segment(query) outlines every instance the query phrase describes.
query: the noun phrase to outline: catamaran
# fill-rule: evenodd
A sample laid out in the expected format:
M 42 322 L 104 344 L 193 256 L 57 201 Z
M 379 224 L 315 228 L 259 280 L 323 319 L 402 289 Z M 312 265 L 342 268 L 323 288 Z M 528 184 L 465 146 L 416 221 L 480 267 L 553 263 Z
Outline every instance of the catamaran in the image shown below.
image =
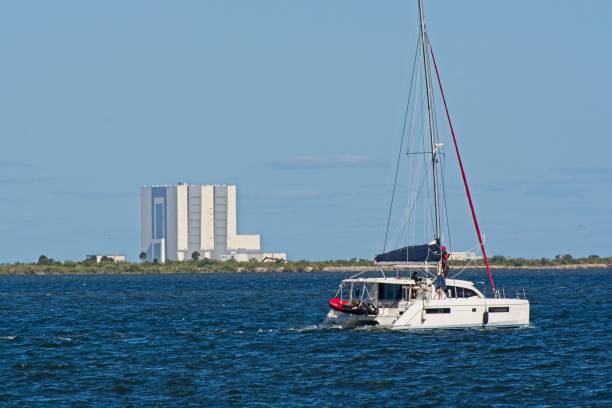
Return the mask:
M 323 324 L 351 328 L 369 325 L 393 329 L 415 329 L 499 326 L 512 327 L 529 325 L 530 305 L 523 292 L 517 292 L 516 298 L 509 298 L 495 286 L 473 202 L 432 47 L 427 34 L 424 12 L 423 0 L 418 0 L 419 18 L 419 38 L 413 66 L 413 72 L 396 171 L 383 252 L 375 256 L 374 263 L 380 267 L 380 275 L 375 277 L 362 277 L 358 274 L 341 281 L 335 296 L 328 302 L 330 309 Z M 434 97 L 440 97 L 443 104 L 473 222 L 492 291 L 492 296 L 488 297 L 470 281 L 456 278 L 459 273 L 449 277 L 449 255 L 443 242 L 442 207 L 446 208 L 442 165 L 444 160 L 443 145 L 439 139 Z M 406 245 L 394 250 L 386 251 L 394 198 L 396 190 L 403 148 L 407 146 L 406 157 L 417 157 L 417 168 L 424 176 L 422 181 L 418 176 L 412 177 L 413 185 L 408 196 L 407 210 L 403 219 L 405 233 L 407 224 L 421 227 L 415 220 L 416 199 L 420 196 L 425 196 L 429 214 L 426 210 L 423 225 L 431 224 L 431 230 L 423 229 L 433 239 L 426 245 Z M 419 137 L 412 137 L 422 149 L 410 149 L 403 139 L 411 130 Z M 432 84 L 432 67 L 437 81 L 439 95 L 435 95 Z M 385 267 L 397 268 L 395 276 L 386 276 Z M 450 235 L 447 218 L 446 223 L 450 247 Z M 399 268 L 408 274 L 400 276 Z M 420 102 L 423 109 L 414 108 Z M 427 115 L 420 115 L 424 110 L 425 104 Z M 411 175 L 419 173 L 416 169 Z

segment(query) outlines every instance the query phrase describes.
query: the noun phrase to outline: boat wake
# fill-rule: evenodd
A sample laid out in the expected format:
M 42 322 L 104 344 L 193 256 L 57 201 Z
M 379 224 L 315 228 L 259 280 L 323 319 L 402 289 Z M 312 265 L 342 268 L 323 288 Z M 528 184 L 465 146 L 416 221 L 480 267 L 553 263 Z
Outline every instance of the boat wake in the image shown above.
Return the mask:
M 6 336 L 0 336 L 0 339 L 5 340 L 7 340 L 11 341 L 16 339 L 17 337 L 17 335 L 8 335 Z

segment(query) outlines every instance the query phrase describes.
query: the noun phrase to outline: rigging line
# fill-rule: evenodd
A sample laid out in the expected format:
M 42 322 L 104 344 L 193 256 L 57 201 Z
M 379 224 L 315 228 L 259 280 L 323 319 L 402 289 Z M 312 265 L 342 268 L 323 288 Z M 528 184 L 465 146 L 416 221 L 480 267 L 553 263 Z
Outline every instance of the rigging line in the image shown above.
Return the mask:
M 422 165 L 422 163 L 419 157 L 415 160 L 409 160 L 410 166 L 410 186 L 416 186 L 410 191 L 411 207 L 409 214 L 410 218 L 406 220 L 410 223 L 410 228 L 411 236 L 407 238 L 408 243 L 412 243 L 416 234 L 416 200 L 418 196 L 418 186 L 420 182 L 419 176 L 420 176 Z M 423 134 L 423 103 L 422 80 L 422 68 L 420 64 L 417 67 L 417 81 L 416 96 L 419 102 L 414 104 L 412 113 L 413 133 L 415 136 L 412 141 L 412 143 L 415 147 L 420 149 L 419 144 L 423 142 L 418 136 Z
M 416 177 L 415 180 L 415 188 L 409 191 L 407 203 L 404 215 L 402 217 L 402 223 L 400 224 L 400 228 L 393 237 L 392 241 L 401 246 L 403 245 L 402 241 L 414 242 L 416 223 L 415 224 L 416 213 L 417 199 L 421 194 L 425 185 L 428 181 L 428 167 L 425 165 L 426 176 L 420 180 L 420 184 L 416 185 Z M 411 225 L 410 234 L 407 230 L 409 225 Z M 413 239 L 403 239 L 408 237 L 409 234 Z M 421 161 L 418 162 L 420 168 Z M 416 171 L 420 173 L 420 170 Z
M 414 239 L 414 228 L 415 208 L 418 197 L 426 180 L 425 177 L 421 182 L 420 186 L 415 183 L 411 184 L 416 186 L 415 188 L 408 191 L 408 195 L 406 207 L 401 219 L 400 228 L 396 233 L 392 241 L 399 246 L 403 246 L 405 242 L 413 242 L 408 237 L 408 225 L 411 225 L 410 234 Z
M 415 68 L 418 55 L 418 51 L 420 43 L 420 38 L 417 42 L 417 47 L 415 51 L 415 55 L 414 59 L 408 98 L 404 118 L 400 146 L 398 154 L 393 188 L 390 206 L 388 216 L 383 249 L 383 254 L 386 250 L 386 247 L 388 238 L 388 234 L 394 199 L 396 189 L 397 181 L 402 150 L 406 129 L 407 120 L 408 114 L 414 82 Z
M 449 278 L 454 279 L 455 279 L 460 275 L 467 269 L 471 266 L 472 262 L 471 258 L 468 262 L 469 263 L 457 273 L 451 277 Z
M 449 249 L 450 247 L 450 235 L 448 219 L 447 202 L 446 202 L 444 174 L 445 169 L 443 160 L 445 155 L 441 150 L 436 149 L 436 154 L 435 159 L 440 165 L 440 170 L 439 174 L 440 178 L 440 183 L 442 187 L 444 199 L 444 207 L 447 233 L 449 234 Z M 432 102 L 433 120 L 434 132 L 436 136 L 438 143 L 441 143 L 439 130 L 438 125 L 438 115 L 436 106 L 436 95 L 432 88 L 431 96 Z M 429 57 L 427 61 L 430 66 L 430 72 L 431 70 L 431 60 Z M 443 234 L 444 227 L 441 227 L 440 234 Z M 444 242 L 443 236 L 439 237 L 441 242 Z M 426 39 L 429 43 L 429 39 L 427 35 Z
M 415 120 L 415 112 L 417 109 L 418 103 L 413 102 L 411 106 L 409 111 L 410 119 L 408 123 L 408 132 L 411 134 L 416 134 L 416 129 L 418 124 Z M 414 83 L 413 94 L 413 98 L 419 98 L 418 85 L 419 81 L 420 69 L 420 65 L 413 66 Z M 415 51 L 415 61 L 413 61 L 413 65 L 418 58 L 420 52 L 420 48 Z M 410 139 L 406 144 L 406 152 L 410 151 Z M 420 44 L 420 37 L 418 41 Z
M 470 207 L 474 224 L 478 237 L 480 245 L 487 271 L 490 282 L 493 292 L 496 292 L 495 286 L 491 272 L 483 241 L 482 236 L 477 219 L 469 187 L 460 154 L 455 134 L 445 96 L 435 58 L 431 44 L 429 44 L 430 52 L 434 66 L 439 87 L 444 105 L 456 152 L 458 161 L 460 167 L 466 193 Z
M 440 149 L 436 149 L 436 154 L 435 159 L 440 165 L 440 169 L 439 176 L 440 180 L 439 184 L 441 184 L 443 192 L 444 200 L 444 207 L 447 233 L 450 235 L 449 229 L 448 218 L 447 205 L 445 193 L 445 188 L 444 173 L 445 169 L 443 166 L 445 157 L 445 153 Z M 432 89 L 431 93 L 433 117 L 434 132 L 438 143 L 443 143 L 440 139 L 440 134 L 438 124 L 437 102 L 435 93 L 432 84 Z M 429 57 L 427 60 L 431 72 L 431 60 Z M 442 225 L 440 228 L 440 234 L 443 235 L 444 228 Z M 429 45 L 429 38 L 426 32 L 426 39 Z M 440 237 L 440 242 L 444 241 L 443 236 Z M 450 238 L 449 240 L 449 249 L 450 247 Z
M 418 136 L 420 127 L 422 126 L 420 119 L 422 115 L 420 111 L 422 108 L 422 93 L 419 86 L 421 82 L 421 67 L 418 63 L 415 70 L 415 90 L 414 97 L 417 99 L 418 103 L 413 103 L 411 109 L 411 116 L 410 121 L 411 135 L 415 135 L 415 137 L 411 138 L 407 144 L 407 152 L 413 150 L 410 145 L 415 145 L 419 140 Z M 417 186 L 419 181 L 418 176 L 420 169 L 420 160 L 408 160 L 408 186 Z M 408 215 L 404 221 L 411 224 L 411 232 L 414 228 L 414 221 L 409 218 L 414 218 L 414 213 L 407 212 Z M 408 201 L 412 200 L 415 193 L 418 189 L 415 187 L 408 190 Z M 403 241 L 407 241 L 408 238 Z
M 427 193 L 425 201 L 425 205 L 424 212 L 425 212 L 423 220 L 427 219 L 427 215 L 429 214 L 429 221 L 431 221 L 431 225 L 434 225 L 433 215 L 431 212 L 431 191 L 429 188 L 429 172 L 430 170 L 426 165 L 425 170 L 425 185 L 427 188 Z M 427 223 L 423 221 L 423 236 L 427 237 Z
M 428 225 L 425 221 L 428 215 L 434 230 L 434 236 L 435 234 L 435 223 L 432 211 L 432 191 L 430 188 L 429 172 L 432 171 L 430 164 L 425 156 L 423 156 L 423 160 L 425 168 L 425 175 L 427 182 L 426 184 L 427 188 L 427 193 L 424 210 L 423 235 L 426 239 L 428 235 L 427 230 Z M 427 97 L 427 87 L 428 89 L 427 76 L 424 77 L 424 89 L 421 90 L 421 105 L 423 122 L 422 135 L 422 145 L 425 150 L 428 143 L 429 136 L 425 132 L 432 127 L 434 132 L 436 131 L 425 118 L 425 115 L 423 109 L 423 93 L 425 93 L 425 97 Z M 435 202 L 435 186 L 436 182 L 434 181 L 434 189 L 433 193 Z M 423 75 L 425 75 L 426 69 L 424 65 L 423 70 Z M 429 110 L 429 101 L 427 98 L 427 105 Z M 431 178 L 435 177 L 434 173 Z M 427 42 L 427 37 L 424 38 Z M 426 60 L 429 61 L 427 56 Z M 433 109 L 433 103 L 431 105 Z
M 465 270 L 469 268 L 473 261 L 473 259 L 469 259 L 468 262 L 468 264 L 462 268 L 462 270 L 451 277 L 451 279 L 456 279 L 456 277 L 463 273 Z M 478 248 L 479 246 L 478 242 L 474 247 L 470 248 L 467 252 L 471 252 Z
M 417 160 L 416 163 L 412 162 L 412 166 L 416 166 L 415 171 L 411 173 L 409 185 L 415 187 L 407 189 L 406 205 L 399 224 L 400 228 L 394 236 L 394 243 L 400 246 L 404 246 L 408 238 L 407 230 L 409 225 L 411 231 L 414 227 L 414 223 L 412 219 L 414 218 L 414 206 L 419 190 L 417 182 L 419 181 L 414 175 L 419 173 L 420 160 Z
M 449 252 L 452 252 L 452 242 L 450 230 L 450 226 L 448 214 L 448 208 L 446 195 L 445 184 L 445 176 L 444 178 L 446 164 L 446 160 L 441 160 L 441 172 L 442 189 L 444 205 L 445 218 L 446 224 L 446 228 L 448 236 L 449 248 Z M 444 156 L 441 157 L 444 158 Z
M 433 216 L 431 209 L 431 192 L 429 182 L 429 173 L 430 169 L 426 165 L 425 167 L 425 171 L 426 183 L 427 191 L 425 211 L 425 219 L 427 218 L 427 214 L 428 214 L 431 222 L 431 225 L 434 225 L 434 221 Z M 424 236 L 427 236 L 427 232 L 425 230 L 426 224 L 424 221 Z M 424 160 L 426 160 L 424 155 Z
M 416 234 L 416 221 L 417 199 L 420 195 L 425 181 L 429 181 L 425 178 L 420 178 L 424 167 L 427 172 L 427 161 L 425 157 L 409 161 L 409 181 L 408 186 L 415 186 L 407 191 L 408 194 L 405 215 L 402 221 L 402 234 L 397 235 L 405 241 L 412 243 Z M 422 84 L 422 67 L 419 63 L 416 68 L 415 95 L 419 103 L 413 103 L 411 111 L 411 130 L 413 134 L 422 136 L 413 138 L 408 144 L 409 147 L 414 144 L 415 150 L 425 149 L 423 137 L 425 130 L 425 125 L 423 107 L 424 103 L 423 98 L 424 94 Z M 405 235 L 407 229 L 411 232 Z M 410 228 L 407 228 L 409 224 Z

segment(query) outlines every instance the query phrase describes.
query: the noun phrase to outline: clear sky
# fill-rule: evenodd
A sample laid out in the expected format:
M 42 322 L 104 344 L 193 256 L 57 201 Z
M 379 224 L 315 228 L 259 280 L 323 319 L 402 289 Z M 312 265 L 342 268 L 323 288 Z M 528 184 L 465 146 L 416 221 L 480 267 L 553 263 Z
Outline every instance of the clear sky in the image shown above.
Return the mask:
M 0 262 L 33 261 L 42 253 L 57 259 L 82 259 L 86 253 L 120 252 L 135 260 L 139 250 L 139 186 L 182 182 L 238 184 L 239 233 L 261 233 L 265 250 L 286 251 L 292 259 L 371 257 L 382 248 L 386 213 L 418 30 L 416 0 L 372 1 L 347 0 L 119 1 L 89 2 L 84 1 L 4 1 L 0 7 Z M 490 254 L 536 257 L 567 253 L 612 255 L 612 104 L 612 1 L 474 1 L 426 0 L 428 28 L 437 57 Z M 476 243 L 455 166 L 448 169 L 454 249 L 468 249 Z

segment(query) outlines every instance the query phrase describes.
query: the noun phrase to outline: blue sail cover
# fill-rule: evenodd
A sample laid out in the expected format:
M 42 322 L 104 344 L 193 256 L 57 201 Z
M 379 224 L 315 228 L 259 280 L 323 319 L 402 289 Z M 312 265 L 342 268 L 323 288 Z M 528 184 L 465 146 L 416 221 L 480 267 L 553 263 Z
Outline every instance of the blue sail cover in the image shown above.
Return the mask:
M 432 245 L 426 244 L 425 245 L 409 246 L 380 254 L 375 257 L 375 262 L 438 262 L 441 258 L 441 252 L 440 247 L 437 243 Z

